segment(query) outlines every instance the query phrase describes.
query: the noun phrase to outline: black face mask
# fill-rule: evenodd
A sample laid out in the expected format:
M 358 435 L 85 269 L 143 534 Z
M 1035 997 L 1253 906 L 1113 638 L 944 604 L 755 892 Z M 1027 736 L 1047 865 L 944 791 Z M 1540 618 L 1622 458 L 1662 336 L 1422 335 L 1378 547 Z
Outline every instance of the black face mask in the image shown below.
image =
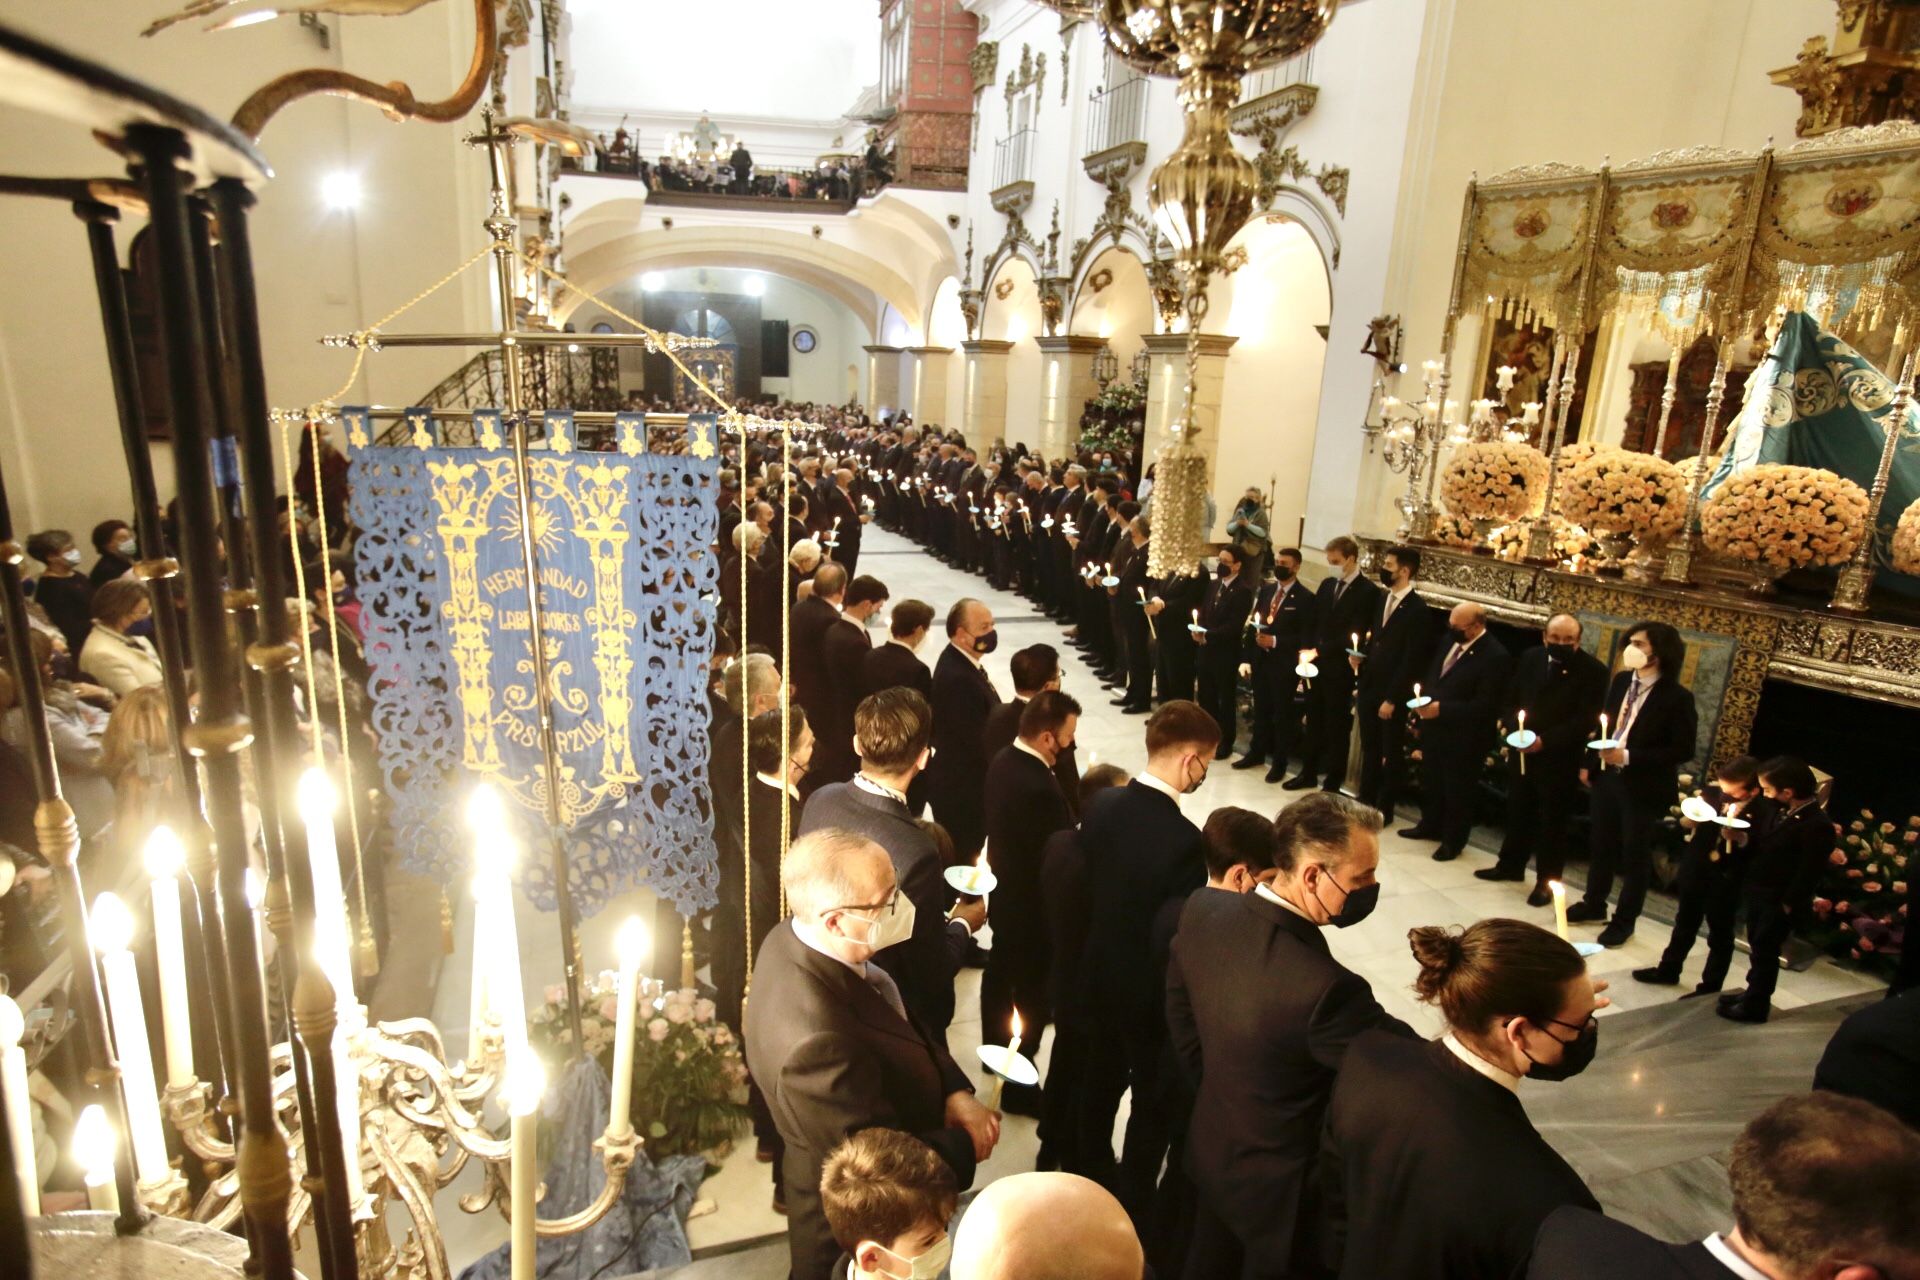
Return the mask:
M 1292 569 L 1283 565 L 1275 567 L 1274 574 L 1277 581 L 1283 583 L 1291 581 L 1295 575 Z
M 1597 1049 L 1598 1023 L 1590 1019 L 1573 1041 L 1561 1041 L 1564 1053 L 1558 1063 L 1544 1063 L 1526 1054 L 1531 1066 L 1526 1078 L 1547 1082 L 1563 1082 L 1583 1072 L 1593 1062 Z
M 997 646 L 997 630 L 990 629 L 974 638 L 975 653 L 983 655 L 993 653 Z
M 1449 627 L 1447 634 L 1449 640 L 1455 645 L 1461 645 L 1465 644 L 1467 638 L 1463 630 L 1458 627 Z
M 1379 571 L 1378 576 L 1383 585 L 1390 590 L 1396 586 L 1397 573 L 1393 570 L 1383 568 Z
M 1329 911 L 1329 923 L 1342 929 L 1356 925 L 1369 916 L 1376 907 L 1380 892 L 1380 886 L 1378 882 L 1355 889 L 1348 890 L 1323 869 L 1323 873 L 1327 879 L 1343 890 L 1346 896 L 1338 913 Z M 1318 899 L 1317 889 L 1314 896 Z
M 1216 573 L 1217 577 L 1223 580 L 1229 578 L 1233 572 L 1232 566 L 1225 563 L 1219 563 L 1216 567 Z
M 1571 644 L 1549 643 L 1544 646 L 1550 660 L 1559 663 L 1569 662 L 1578 649 L 1579 645 Z

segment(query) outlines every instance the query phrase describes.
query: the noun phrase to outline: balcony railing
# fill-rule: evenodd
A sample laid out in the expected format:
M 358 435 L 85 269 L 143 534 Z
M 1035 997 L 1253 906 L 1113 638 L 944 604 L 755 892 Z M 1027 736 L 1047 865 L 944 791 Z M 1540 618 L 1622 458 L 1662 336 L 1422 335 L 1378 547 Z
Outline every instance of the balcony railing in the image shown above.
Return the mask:
M 998 191 L 1018 184 L 1032 182 L 1032 170 L 1037 144 L 1037 130 L 1027 127 L 997 141 L 994 172 L 994 190 Z
M 1314 84 L 1313 73 L 1314 50 L 1310 48 L 1301 54 L 1247 74 L 1243 79 L 1242 103 L 1248 103 L 1296 84 Z
M 1131 143 L 1144 143 L 1144 133 L 1147 81 L 1144 77 L 1134 76 L 1091 94 L 1091 108 L 1086 135 L 1085 156 L 1096 156 Z

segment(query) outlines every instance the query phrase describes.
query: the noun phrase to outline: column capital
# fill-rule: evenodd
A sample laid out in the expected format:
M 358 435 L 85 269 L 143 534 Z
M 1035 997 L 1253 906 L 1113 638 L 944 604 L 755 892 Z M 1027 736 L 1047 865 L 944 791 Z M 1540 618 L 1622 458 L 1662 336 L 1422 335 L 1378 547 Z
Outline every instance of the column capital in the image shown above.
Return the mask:
M 916 356 L 945 355 L 951 354 L 953 349 L 949 347 L 928 345 L 929 346 L 911 346 L 904 348 L 905 351 Z
M 1091 335 L 1036 336 L 1033 341 L 1041 352 L 1051 354 L 1066 354 L 1089 355 L 1096 353 L 1109 345 L 1107 340 Z
M 886 354 L 896 354 L 907 349 L 901 347 L 879 344 L 863 345 L 863 351 L 873 355 Z
M 1189 334 L 1154 334 L 1142 335 L 1143 346 L 1153 355 L 1185 355 Z M 1197 337 L 1201 356 L 1225 356 L 1239 339 L 1236 335 L 1202 333 Z
M 969 355 L 987 354 L 992 355 L 1006 355 L 1012 348 L 1015 342 L 1007 340 L 969 339 L 961 344 L 962 349 Z

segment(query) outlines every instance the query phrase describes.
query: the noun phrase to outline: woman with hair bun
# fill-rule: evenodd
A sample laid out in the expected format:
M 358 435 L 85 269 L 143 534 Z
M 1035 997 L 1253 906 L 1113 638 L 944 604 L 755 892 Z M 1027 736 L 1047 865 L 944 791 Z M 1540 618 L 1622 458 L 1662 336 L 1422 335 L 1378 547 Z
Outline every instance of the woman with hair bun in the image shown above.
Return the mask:
M 1521 921 L 1492 918 L 1465 928 L 1422 927 L 1409 931 L 1410 948 L 1420 965 L 1415 991 L 1443 1013 L 1449 1029 L 1441 1040 L 1423 1043 L 1373 1031 L 1356 1038 L 1348 1049 L 1330 1104 L 1321 1167 L 1328 1231 L 1327 1260 L 1344 1280 L 1444 1280 L 1522 1276 L 1540 1223 L 1563 1204 L 1599 1209 L 1580 1177 L 1534 1130 L 1517 1096 L 1521 1080 L 1565 1081 L 1590 1064 L 1597 1044 L 1596 1010 L 1607 1003 L 1574 947 L 1551 932 Z

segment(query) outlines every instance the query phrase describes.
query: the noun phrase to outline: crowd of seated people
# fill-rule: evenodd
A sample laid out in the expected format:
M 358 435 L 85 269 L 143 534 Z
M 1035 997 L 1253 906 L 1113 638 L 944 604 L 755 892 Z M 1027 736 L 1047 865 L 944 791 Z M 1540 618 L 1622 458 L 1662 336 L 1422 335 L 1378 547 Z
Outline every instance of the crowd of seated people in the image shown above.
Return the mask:
M 728 195 L 769 199 L 845 202 L 876 191 L 894 178 L 893 157 L 872 140 L 859 161 L 839 157 L 823 158 L 810 169 L 786 169 L 757 166 L 743 141 L 725 155 L 679 157 L 663 154 L 651 163 L 638 153 L 624 128 L 595 148 L 594 172 L 635 176 L 652 191 L 712 195 Z

